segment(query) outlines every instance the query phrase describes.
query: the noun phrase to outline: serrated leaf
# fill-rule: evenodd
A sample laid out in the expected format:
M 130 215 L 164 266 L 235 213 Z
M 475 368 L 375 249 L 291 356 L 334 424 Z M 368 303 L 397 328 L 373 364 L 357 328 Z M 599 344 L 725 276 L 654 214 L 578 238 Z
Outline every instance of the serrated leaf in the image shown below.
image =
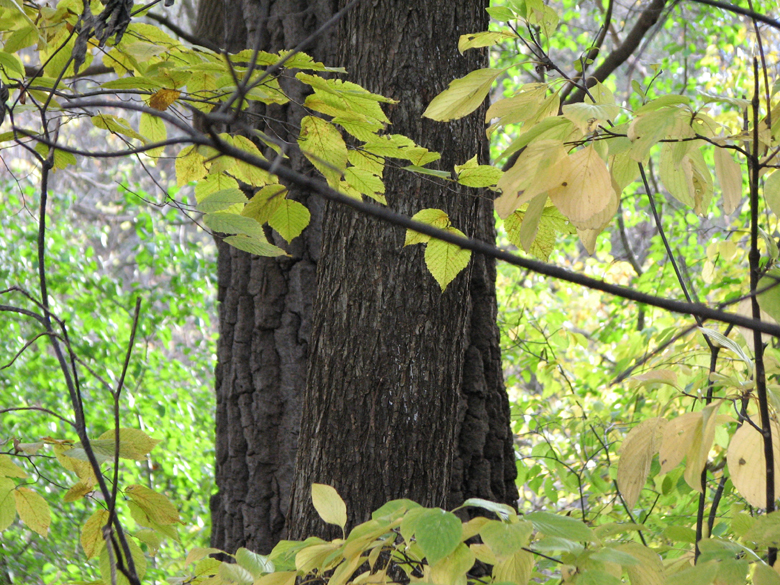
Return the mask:
M 288 242 L 290 242 L 301 234 L 304 229 L 308 226 L 310 219 L 310 212 L 304 205 L 299 202 L 284 198 L 280 201 L 274 212 L 268 220 L 269 225 L 274 229 Z
M 135 131 L 125 119 L 109 114 L 99 114 L 90 118 L 95 127 L 128 137 L 137 139 L 143 142 L 148 141 L 145 137 Z
M 378 136 L 363 145 L 363 150 L 375 156 L 396 158 L 408 160 L 416 166 L 423 166 L 440 158 L 440 154 L 419 146 L 406 136 L 395 134 Z
M 330 123 L 320 118 L 306 115 L 301 122 L 301 129 L 298 143 L 304 155 L 323 175 L 331 186 L 337 185 L 347 166 L 348 156 L 347 148 L 339 131 Z
M 180 97 L 181 93 L 179 90 L 173 89 L 160 89 L 151 96 L 149 100 L 149 105 L 150 107 L 159 111 L 165 111 Z
M 490 31 L 461 35 L 458 42 L 458 51 L 462 54 L 468 49 L 492 46 L 505 40 L 518 38 L 514 33 Z
M 450 222 L 448 215 L 443 211 L 439 209 L 429 208 L 420 211 L 413 215 L 411 219 L 441 229 L 449 228 Z M 412 245 L 422 243 L 426 243 L 431 240 L 430 236 L 408 229 L 406 233 L 404 246 Z
M 147 113 L 142 113 L 139 124 L 139 133 L 147 139 L 149 143 L 164 142 L 167 138 L 167 131 L 163 120 Z M 162 155 L 165 147 L 159 147 L 145 152 L 149 157 L 158 157 Z
M 434 278 L 439 284 L 443 293 L 447 286 L 468 264 L 471 257 L 471 251 L 463 249 L 456 245 L 433 238 L 427 242 L 425 253 L 426 265 Z M 457 235 L 465 237 L 463 233 L 455 228 L 447 227 L 445 231 Z
M 122 458 L 140 461 L 145 459 L 145 457 L 156 445 L 160 443 L 160 439 L 154 439 L 150 437 L 144 432 L 139 429 L 129 428 L 119 428 L 119 456 Z M 104 433 L 98 437 L 98 441 L 111 443 L 109 452 L 113 458 L 115 441 L 115 430 L 111 430 Z
M 262 227 L 258 222 L 251 218 L 232 213 L 218 212 L 207 214 L 203 216 L 203 221 L 206 226 L 214 232 L 228 234 L 243 234 L 252 236 L 263 239 L 264 235 Z
M 81 480 L 70 488 L 63 496 L 63 501 L 67 503 L 77 501 L 94 490 L 94 484 L 88 481 Z
M 47 535 L 51 520 L 50 510 L 48 504 L 44 498 L 30 489 L 25 487 L 18 487 L 13 493 L 16 506 L 16 510 L 21 520 L 32 530 L 45 538 Z
M 661 445 L 663 431 L 667 423 L 665 419 L 657 417 L 644 420 L 630 431 L 624 440 L 620 450 L 620 458 L 618 464 L 617 480 L 618 486 L 628 507 L 633 508 L 636 504 L 649 474 L 651 462 Z
M 206 213 L 216 212 L 231 208 L 234 204 L 242 204 L 247 202 L 247 198 L 241 190 L 236 187 L 218 191 L 210 194 L 201 200 L 197 206 L 197 210 Z
M 204 164 L 205 157 L 198 153 L 193 146 L 188 146 L 181 151 L 175 162 L 176 178 L 178 186 L 183 186 L 192 181 L 197 181 L 205 177 L 208 172 Z
M 452 81 L 447 89 L 434 98 L 423 114 L 424 117 L 443 122 L 464 117 L 478 108 L 486 97 L 494 80 L 506 70 L 487 68 L 474 71 L 462 78 Z
M 23 479 L 29 475 L 20 467 L 14 463 L 8 455 L 0 455 L 0 477 L 13 477 Z
M 359 192 L 383 204 L 387 204 L 384 196 L 385 186 L 381 178 L 370 171 L 354 167 L 349 167 L 345 170 L 344 179 L 348 184 Z
M 337 492 L 333 487 L 327 485 L 314 483 L 312 486 L 312 501 L 315 508 L 320 517 L 327 523 L 336 525 L 344 529 L 347 521 L 347 516 L 346 505 Z
M 466 186 L 475 187 L 488 187 L 495 186 L 504 173 L 498 168 L 491 165 L 479 165 L 477 161 L 477 155 L 462 165 L 458 165 L 454 166 L 458 184 L 459 183 Z
M 127 543 L 138 576 L 141 580 L 145 574 L 147 563 L 146 558 L 134 539 L 127 538 Z M 102 547 L 99 552 L 99 567 L 104 583 L 113 583 L 112 578 L 112 572 L 111 560 L 106 547 Z M 118 570 L 113 571 L 116 576 L 116 585 L 129 585 L 128 579 Z M 114 558 L 115 563 L 118 559 Z M 122 564 L 127 565 L 126 561 Z M 123 554 L 120 548 L 120 554 Z
M 284 256 L 288 254 L 285 251 L 278 247 L 271 244 L 264 239 L 257 236 L 240 234 L 227 237 L 223 241 L 236 248 L 259 256 L 269 257 Z
M 0 532 L 9 527 L 14 521 L 16 514 L 16 507 L 13 495 L 16 486 L 13 481 L 5 477 L 0 477 Z
M 748 502 L 752 506 L 759 508 L 766 508 L 766 464 L 764 455 L 763 438 L 761 434 L 749 424 L 744 423 L 735 433 L 731 439 L 727 452 L 727 462 L 730 476 L 735 488 Z M 775 468 L 780 470 L 780 425 L 772 420 L 771 429 L 773 442 Z M 780 493 L 780 474 L 775 474 L 774 486 L 776 493 Z
M 435 565 L 454 551 L 460 543 L 462 534 L 462 522 L 453 514 L 440 509 L 427 509 L 421 513 L 416 523 L 414 532 L 417 543 L 431 566 Z
M 125 490 L 125 494 L 143 510 L 151 520 L 162 525 L 168 525 L 180 522 L 179 512 L 167 497 L 144 486 L 135 484 L 128 486 Z
M 82 529 L 80 541 L 86 555 L 87 559 L 91 559 L 98 553 L 105 542 L 103 535 L 102 530 L 109 518 L 109 512 L 101 509 L 94 512 L 85 523 Z

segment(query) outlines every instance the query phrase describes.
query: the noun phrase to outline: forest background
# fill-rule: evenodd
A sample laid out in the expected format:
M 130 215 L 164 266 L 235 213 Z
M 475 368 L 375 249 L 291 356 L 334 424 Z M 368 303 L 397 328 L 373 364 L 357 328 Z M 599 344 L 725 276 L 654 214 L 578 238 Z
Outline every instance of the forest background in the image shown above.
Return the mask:
M 707 490 L 718 497 L 710 523 L 696 523 L 701 497 L 682 465 L 664 471 L 655 459 L 640 478 L 652 477 L 640 496 L 617 492 L 617 452 L 627 433 L 642 420 L 701 410 L 684 399 L 700 395 L 715 378 L 735 405 L 752 390 L 750 343 L 735 333 L 728 339 L 711 334 L 728 355 L 721 371 L 710 373 L 711 347 L 702 333 L 689 330 L 693 320 L 499 264 L 498 283 L 503 364 L 518 452 L 521 512 L 562 511 L 594 523 L 599 518 L 638 524 L 671 566 L 686 567 L 702 534 L 737 540 L 749 531 L 757 496 L 738 493 L 725 471 L 726 451 L 737 429 L 737 416 L 712 430 Z M 51 177 L 49 244 L 49 289 L 53 310 L 76 332 L 78 353 L 111 386 L 116 385 L 133 325 L 133 307 L 140 292 L 144 307 L 135 334 L 138 345 L 127 372 L 122 422 L 162 441 L 159 454 L 123 470 L 125 484 L 142 484 L 168 496 L 186 522 L 176 540 L 134 534 L 150 557 L 145 579 L 156 582 L 184 568 L 187 550 L 207 546 L 209 534 L 208 496 L 213 492 L 213 420 L 212 373 L 215 348 L 214 246 L 210 236 L 168 202 L 169 197 L 185 200 L 193 194 L 168 186 L 174 174 L 173 160 L 137 161 L 105 159 L 76 169 L 65 162 Z M 718 197 L 699 214 L 670 195 L 651 159 L 648 168 L 658 215 L 669 244 L 660 239 L 645 185 L 637 181 L 624 192 L 617 218 L 597 241 L 594 254 L 587 254 L 576 236 L 540 231 L 532 249 L 510 230 L 499 233 L 502 248 L 524 248 L 555 265 L 666 298 L 681 298 L 681 283 L 696 297 L 718 303 L 746 294 L 751 209 L 743 199 L 726 214 Z M 95 510 L 88 503 L 63 501 L 61 493 L 72 485 L 67 472 L 36 455 L 42 438 L 66 439 L 58 422 L 46 414 L 68 412 L 71 406 L 52 375 L 59 367 L 44 343 L 22 320 L 2 320 L 3 356 L 1 408 L 39 407 L 51 412 L 3 412 L 4 452 L 27 459 L 36 492 L 46 497 L 53 519 L 45 539 L 18 521 L 2 534 L 1 578 L 10 583 L 88 581 L 101 575 L 100 566 L 85 563 L 74 535 Z M 627 66 L 604 85 L 635 108 L 650 97 L 691 95 L 695 104 L 711 106 L 718 123 L 739 127 L 749 107 L 756 42 L 753 22 L 699 5 L 670 5 Z M 3 151 L 6 168 L 0 247 L 0 285 L 36 290 L 38 221 L 34 214 L 39 181 L 31 156 L 9 148 Z M 584 7 L 565 2 L 553 5 L 561 20 L 546 49 L 559 62 L 587 64 L 582 52 L 598 35 L 602 6 Z M 512 96 L 521 82 L 538 81 L 548 65 L 532 58 L 516 63 L 529 49 L 511 38 L 507 44 L 491 51 L 493 66 L 503 71 L 490 97 Z M 777 33 L 765 27 L 762 69 L 767 72 L 766 94 L 774 95 L 778 72 Z M 762 249 L 767 268 L 776 257 L 774 207 L 767 201 Z M 111 430 L 112 402 L 88 401 L 96 435 Z M 615 5 L 617 16 L 607 35 L 617 46 L 636 9 Z M 87 127 L 76 129 L 76 143 L 116 148 L 115 140 Z M 509 123 L 503 134 L 494 134 L 491 157 L 496 161 L 519 132 Z M 747 553 L 724 546 L 707 551 L 723 566 L 727 557 L 739 562 Z M 533 549 L 542 554 L 560 552 L 566 544 L 558 541 Z M 766 352 L 770 370 L 778 361 L 772 347 Z M 771 12 L 772 6 L 755 3 L 756 13 Z M 704 156 L 713 168 L 718 164 L 712 151 Z M 618 555 L 600 562 L 620 564 Z

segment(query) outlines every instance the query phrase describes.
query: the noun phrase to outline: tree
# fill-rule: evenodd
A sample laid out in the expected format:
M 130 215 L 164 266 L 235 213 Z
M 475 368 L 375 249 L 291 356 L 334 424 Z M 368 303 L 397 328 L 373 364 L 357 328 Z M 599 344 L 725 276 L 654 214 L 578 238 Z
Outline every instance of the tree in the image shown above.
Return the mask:
M 287 512 L 300 416 L 307 426 L 321 420 L 324 407 L 343 386 L 353 390 L 329 420 L 330 433 L 318 436 L 334 450 L 328 456 L 313 449 L 313 427 L 304 426 L 305 452 L 300 455 L 297 512 L 294 534 L 309 533 L 319 521 L 309 503 L 309 482 L 349 476 L 352 521 L 364 518 L 383 501 L 402 496 L 450 505 L 472 496 L 510 503 L 516 499 L 515 468 L 507 398 L 503 387 L 496 317 L 494 261 L 477 257 L 469 271 L 442 296 L 436 282 L 426 275 L 420 249 L 401 251 L 403 232 L 388 233 L 381 225 L 330 205 L 321 230 L 321 201 L 293 187 L 294 199 L 306 203 L 314 219 L 292 249 L 293 259 L 258 258 L 221 243 L 219 250 L 220 332 L 217 372 L 217 494 L 213 500 L 213 546 L 229 551 L 244 546 L 267 553 L 281 536 Z M 449 79 L 486 64 L 486 56 L 458 57 L 448 31 L 461 27 L 479 29 L 488 25 L 484 6 L 471 3 L 429 3 L 358 7 L 348 12 L 340 33 L 341 50 L 337 52 L 331 30 L 315 38 L 312 56 L 331 64 L 336 54 L 349 55 L 342 65 L 367 88 L 400 101 L 391 114 L 393 133 L 430 138 L 424 145 L 445 153 L 442 169 L 462 163 L 476 154 L 486 163 L 488 156 L 478 117 L 448 127 L 418 120 L 424 105 Z M 426 207 L 444 207 L 455 223 L 486 242 L 495 240 L 490 201 L 465 186 L 444 191 L 441 186 L 394 169 L 384 179 L 390 205 L 410 215 Z M 260 22 L 253 34 L 231 25 L 226 41 L 230 49 L 246 47 L 272 51 L 297 46 L 332 16 L 332 3 L 310 2 L 301 5 L 287 2 L 274 4 L 266 15 L 246 13 L 240 23 Z M 292 105 L 267 109 L 267 131 L 294 142 L 304 111 Z M 219 2 L 203 1 L 196 33 L 220 43 Z M 374 446 L 363 461 L 381 467 L 362 468 L 342 454 L 356 450 L 354 429 L 375 428 L 368 440 Z M 376 329 L 395 332 L 370 353 L 359 353 Z M 356 399 L 387 405 L 377 410 L 365 403 L 357 407 L 373 420 L 347 419 L 338 413 L 356 409 Z M 405 377 L 429 381 L 420 397 L 404 396 Z M 309 374 L 309 401 L 301 405 L 312 341 L 318 350 Z M 401 298 L 425 298 L 424 310 L 403 311 Z M 318 287 L 313 280 L 320 258 L 320 239 L 327 248 L 327 273 L 321 267 Z M 360 331 L 350 324 L 355 308 L 382 321 L 363 319 Z M 407 401 L 420 405 L 419 418 L 404 417 L 401 410 Z M 385 370 L 378 388 L 370 374 L 357 381 L 348 369 L 356 373 Z M 374 296 L 364 297 L 364 282 L 384 282 Z M 292 168 L 303 169 L 308 165 L 301 155 L 292 155 Z M 234 18 L 240 7 L 225 5 L 224 18 Z M 398 363 L 410 365 L 405 373 L 388 374 Z M 425 336 L 417 333 L 426 314 L 437 315 L 424 325 Z M 431 29 L 424 24 L 435 18 L 447 24 Z M 376 83 L 376 70 L 384 70 L 387 81 Z M 385 489 L 374 489 L 381 476 L 387 481 Z M 417 87 L 430 88 L 420 102 Z M 343 361 L 344 351 L 352 355 L 348 367 Z M 409 472 L 397 473 L 402 460 Z M 334 290 L 343 295 L 333 304 Z M 322 372 L 340 371 L 326 379 Z M 417 441 L 433 450 L 417 449 Z M 393 393 L 400 398 L 389 408 Z M 297 104 L 306 97 L 297 93 Z

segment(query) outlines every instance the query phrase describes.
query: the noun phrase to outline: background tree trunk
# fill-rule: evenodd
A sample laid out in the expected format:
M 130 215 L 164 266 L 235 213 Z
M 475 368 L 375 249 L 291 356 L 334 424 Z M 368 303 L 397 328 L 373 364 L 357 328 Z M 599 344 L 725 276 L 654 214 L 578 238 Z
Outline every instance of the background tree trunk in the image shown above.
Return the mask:
M 464 497 L 478 496 L 513 504 L 517 497 L 508 404 L 503 386 L 497 330 L 493 264 L 479 257 L 442 292 L 425 267 L 422 245 L 403 249 L 404 232 L 334 204 L 328 204 L 325 212 L 322 256 L 318 266 L 317 296 L 307 388 L 303 404 L 302 424 L 288 529 L 291 538 L 337 534 L 333 527 L 327 529 L 311 507 L 310 483 L 332 484 L 347 502 L 350 525 L 366 520 L 372 511 L 390 499 L 407 497 L 426 505 L 446 506 L 462 502 Z M 359 4 L 342 22 L 339 50 L 350 79 L 373 91 L 401 101 L 388 109 L 392 132 L 404 134 L 443 154 L 438 168 L 449 170 L 478 153 L 480 162 L 489 162 L 483 109 L 463 120 L 442 125 L 420 117 L 426 106 L 452 80 L 487 65 L 484 52 L 471 51 L 461 57 L 457 50 L 458 35 L 487 29 L 486 0 L 376 0 Z M 494 240 L 492 200 L 474 190 L 446 184 L 389 167 L 385 176 L 388 205 L 407 216 L 429 207 L 445 209 L 454 225 L 473 237 Z
M 282 538 L 292 480 L 300 416 L 300 399 L 305 383 L 311 327 L 316 268 L 320 247 L 322 201 L 292 188 L 291 197 L 307 205 L 312 215 L 310 226 L 288 246 L 277 240 L 292 256 L 280 259 L 256 257 L 218 242 L 219 332 L 216 377 L 216 483 L 219 491 L 211 498 L 212 546 L 231 552 L 242 546 L 265 554 Z M 232 51 L 255 47 L 272 52 L 298 45 L 334 14 L 335 2 L 331 0 L 263 0 L 245 3 L 239 0 L 201 0 L 195 33 Z M 263 126 L 267 132 L 295 144 L 303 112 L 296 105 L 268 107 L 262 112 L 274 121 Z M 334 30 L 307 51 L 318 60 L 335 62 Z M 292 149 L 288 163 L 297 171 L 311 169 L 307 162 Z M 287 83 L 287 89 L 303 103 L 301 84 Z

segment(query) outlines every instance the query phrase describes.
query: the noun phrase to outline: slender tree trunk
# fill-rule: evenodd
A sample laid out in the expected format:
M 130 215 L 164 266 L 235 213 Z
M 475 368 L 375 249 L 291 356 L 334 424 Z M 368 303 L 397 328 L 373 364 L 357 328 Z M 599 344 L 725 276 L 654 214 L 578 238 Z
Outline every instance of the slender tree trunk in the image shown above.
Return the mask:
M 312 216 L 310 226 L 288 247 L 280 242 L 292 256 L 280 259 L 256 257 L 218 242 L 219 334 L 216 374 L 216 483 L 219 492 L 212 497 L 212 546 L 232 553 L 241 546 L 266 554 L 283 535 L 292 480 L 300 416 L 300 399 L 305 383 L 315 289 L 316 264 L 319 257 L 322 209 L 322 200 L 292 189 L 292 197 L 308 206 Z M 201 0 L 195 33 L 233 51 L 255 47 L 272 52 L 296 46 L 333 15 L 336 3 L 331 0 Z M 303 113 L 297 106 L 269 107 L 261 112 L 269 117 L 264 130 L 294 144 Z M 308 52 L 319 60 L 335 62 L 334 31 L 320 38 Z M 311 168 L 302 156 L 292 152 L 289 164 L 299 171 Z M 297 103 L 303 103 L 300 84 L 287 83 Z
M 347 502 L 350 526 L 367 519 L 372 511 L 390 499 L 408 497 L 426 505 L 447 506 L 474 495 L 514 504 L 517 495 L 507 399 L 503 387 L 498 346 L 493 264 L 477 257 L 443 294 L 426 269 L 421 245 L 403 249 L 404 232 L 330 203 L 325 212 L 322 256 L 318 266 L 317 299 L 297 463 L 288 528 L 291 538 L 335 534 L 321 522 L 311 506 L 310 487 L 313 482 L 332 484 Z M 481 163 L 489 160 L 482 111 L 460 121 L 442 125 L 420 117 L 428 103 L 451 81 L 487 64 L 485 55 L 472 51 L 461 57 L 457 50 L 457 35 L 487 29 L 486 1 L 466 0 L 375 0 L 359 4 L 343 22 L 340 38 L 341 55 L 350 78 L 370 90 L 401 101 L 388 109 L 392 132 L 404 134 L 443 154 L 438 168 L 449 170 L 478 153 Z M 385 177 L 388 205 L 407 216 L 429 207 L 445 209 L 454 225 L 475 238 L 494 239 L 492 201 L 476 191 L 446 184 L 400 170 L 388 169 Z

